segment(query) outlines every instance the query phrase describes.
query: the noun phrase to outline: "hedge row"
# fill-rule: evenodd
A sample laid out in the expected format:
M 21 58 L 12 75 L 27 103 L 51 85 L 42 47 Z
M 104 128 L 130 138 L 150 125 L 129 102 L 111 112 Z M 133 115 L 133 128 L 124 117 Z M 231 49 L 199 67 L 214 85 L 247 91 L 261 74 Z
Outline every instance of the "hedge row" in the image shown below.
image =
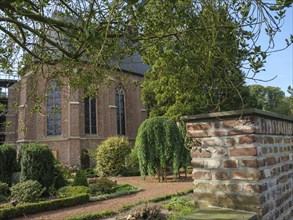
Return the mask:
M 89 201 L 89 194 L 80 194 L 80 195 L 72 197 L 67 198 L 63 198 L 54 200 L 44 201 L 36 203 L 30 203 L 20 204 L 14 207 L 0 209 L 0 219 L 10 219 L 22 216 L 41 212 L 54 210 L 73 206 L 86 203 Z

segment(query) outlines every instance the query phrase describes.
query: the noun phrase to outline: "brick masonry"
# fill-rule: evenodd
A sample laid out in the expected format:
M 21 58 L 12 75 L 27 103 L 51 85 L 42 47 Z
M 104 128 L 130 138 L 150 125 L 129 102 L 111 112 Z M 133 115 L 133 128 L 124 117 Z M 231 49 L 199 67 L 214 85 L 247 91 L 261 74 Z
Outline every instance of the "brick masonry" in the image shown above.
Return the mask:
M 55 136 L 48 136 L 46 131 L 47 125 L 46 101 L 44 97 L 46 93 L 52 65 L 43 71 L 49 75 L 45 77 L 43 74 L 33 75 L 29 73 L 23 77 L 20 81 L 9 88 L 7 122 L 11 125 L 6 128 L 6 143 L 14 144 L 19 147 L 23 144 L 31 142 L 38 142 L 46 144 L 51 148 L 57 158 L 66 166 L 77 167 L 81 166 L 81 151 L 86 150 L 90 151 L 98 148 L 98 145 L 108 137 L 117 135 L 117 117 L 115 95 L 115 89 L 118 85 L 122 85 L 125 95 L 126 136 L 132 144 L 133 143 L 140 125 L 147 117 L 147 113 L 141 99 L 141 88 L 136 84 L 143 81 L 143 76 L 135 74 L 127 73 L 121 75 L 121 72 L 113 73 L 113 77 L 112 84 L 102 85 L 99 93 L 96 98 L 96 114 L 97 134 L 85 134 L 84 123 L 84 110 L 83 93 L 81 89 L 74 89 L 67 85 L 62 87 L 61 106 L 61 135 Z M 37 102 L 32 101 L 30 97 L 38 97 L 42 98 L 38 112 L 35 111 Z
M 186 121 L 187 135 L 195 141 L 202 144 L 196 144 L 191 151 L 193 171 L 195 201 L 198 207 L 202 207 L 210 205 L 253 211 L 257 212 L 262 219 L 289 219 L 293 214 L 293 118 L 279 115 L 254 109 L 182 117 Z

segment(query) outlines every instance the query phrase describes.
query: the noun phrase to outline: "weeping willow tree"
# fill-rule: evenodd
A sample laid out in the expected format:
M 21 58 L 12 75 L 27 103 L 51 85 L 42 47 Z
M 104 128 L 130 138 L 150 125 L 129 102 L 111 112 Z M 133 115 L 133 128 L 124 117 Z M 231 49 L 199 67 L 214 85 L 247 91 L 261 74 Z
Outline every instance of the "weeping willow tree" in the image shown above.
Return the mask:
M 157 174 L 160 181 L 166 179 L 166 168 L 171 166 L 173 169 L 173 174 L 176 178 L 179 173 L 179 168 L 184 164 L 184 160 L 188 152 L 186 153 L 187 150 L 184 146 L 184 141 L 183 137 L 174 121 L 170 119 L 162 117 L 154 117 L 144 121 L 139 128 L 137 137 L 135 145 L 138 155 L 141 176 L 145 178 L 146 174 L 154 175 Z

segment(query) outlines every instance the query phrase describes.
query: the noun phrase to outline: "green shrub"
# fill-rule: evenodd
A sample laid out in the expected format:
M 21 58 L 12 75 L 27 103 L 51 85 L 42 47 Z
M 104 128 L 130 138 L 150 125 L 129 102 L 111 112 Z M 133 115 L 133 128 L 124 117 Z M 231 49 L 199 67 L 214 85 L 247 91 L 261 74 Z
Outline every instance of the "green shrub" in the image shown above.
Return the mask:
M 20 153 L 21 161 L 20 159 L 21 173 L 21 181 L 31 180 L 35 180 L 42 184 L 47 190 L 54 182 L 54 174 L 55 170 L 54 165 L 54 159 L 51 151 L 47 145 L 36 143 L 31 143 L 26 145 L 21 146 Z
M 87 188 L 88 184 L 87 179 L 85 173 L 82 171 L 77 171 L 75 177 L 74 176 L 74 181 L 72 185 L 75 186 L 86 186 Z
M 9 186 L 7 183 L 0 182 L 0 195 L 9 196 L 10 193 Z
M 137 154 L 137 149 L 132 149 L 131 153 L 127 156 L 125 166 L 125 170 L 123 170 L 122 175 L 125 176 L 139 176 L 140 174 L 139 166 L 139 162 Z
M 19 200 L 17 201 L 24 202 L 33 202 L 40 198 L 42 194 L 45 190 L 40 183 L 34 180 L 27 180 L 29 181 L 22 182 L 15 185 L 11 187 L 11 195 L 12 199 Z
M 17 166 L 16 153 L 16 149 L 10 145 L 5 144 L 0 146 L 0 180 L 10 185 L 11 183 L 11 178 L 12 174 L 15 170 Z
M 195 211 L 195 209 L 193 201 L 190 201 L 184 198 L 178 197 L 172 197 L 170 201 L 164 207 L 173 213 L 168 219 L 172 220 L 176 220 L 180 218 L 179 217 L 185 216 Z
M 44 201 L 36 203 L 30 203 L 20 204 L 14 207 L 0 209 L 0 219 L 10 219 L 18 217 L 25 215 L 41 212 L 53 210 L 60 209 L 77 205 L 87 203 L 89 200 L 89 195 L 87 194 L 81 194 L 79 195 L 74 197 L 64 198 L 54 200 Z
M 137 189 L 137 188 L 129 184 L 119 184 L 116 189 L 116 192 L 123 192 L 132 190 Z
M 125 168 L 125 163 L 126 157 L 130 154 L 131 150 L 131 147 L 127 139 L 119 137 L 111 137 L 106 140 L 98 147 L 97 154 L 97 161 L 96 170 L 99 176 L 117 176 L 117 175 L 122 173 Z
M 96 177 L 96 174 L 94 169 L 92 168 L 88 168 L 84 170 L 85 174 L 87 178 L 92 178 Z
M 7 183 L 0 182 L 0 202 L 4 202 L 8 200 L 8 195 L 9 197 L 10 193 L 9 187 Z
M 103 177 L 101 178 L 99 178 L 94 185 L 96 185 L 97 191 L 100 194 L 105 194 L 114 193 L 116 191 L 118 184 L 113 181 Z
M 160 177 L 164 180 L 166 176 L 166 168 L 170 166 L 173 168 L 173 172 L 174 176 L 178 176 L 179 172 L 180 164 L 182 164 L 182 151 L 185 150 L 183 137 L 174 121 L 170 119 L 162 117 L 154 117 L 144 121 L 139 128 L 138 133 L 136 138 L 135 147 L 137 151 L 139 162 L 140 168 L 140 172 L 143 177 L 147 174 L 158 174 L 160 182 Z
M 54 174 L 54 183 L 53 185 L 55 189 L 58 189 L 67 185 L 68 185 L 68 183 L 66 179 L 65 178 L 64 170 L 59 160 L 55 159 L 54 162 L 55 171 Z
M 62 196 L 68 197 L 75 196 L 80 194 L 84 194 L 86 193 L 90 194 L 91 192 L 90 188 L 85 186 L 67 186 L 60 188 L 58 191 L 58 193 Z
M 54 179 L 54 183 L 53 185 L 55 189 L 58 189 L 67 185 L 68 185 L 68 183 L 65 179 L 63 175 L 61 170 L 59 169 L 55 169 Z

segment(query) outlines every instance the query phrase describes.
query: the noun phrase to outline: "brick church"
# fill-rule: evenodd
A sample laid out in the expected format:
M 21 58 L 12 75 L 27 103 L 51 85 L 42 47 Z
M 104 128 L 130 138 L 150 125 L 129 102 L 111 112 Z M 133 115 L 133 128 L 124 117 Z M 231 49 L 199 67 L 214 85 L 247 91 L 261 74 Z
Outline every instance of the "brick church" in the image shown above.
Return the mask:
M 126 137 L 132 142 L 134 142 L 138 129 L 142 121 L 147 118 L 147 113 L 144 105 L 141 100 L 141 88 L 137 86 L 138 82 L 142 82 L 144 73 L 151 68 L 143 64 L 139 55 L 135 55 L 125 58 L 119 65 L 121 70 L 113 73 L 114 79 L 110 85 L 104 85 L 98 96 L 89 98 L 82 98 L 82 89 L 72 89 L 69 85 L 60 87 L 57 82 L 53 79 L 48 80 L 39 73 L 38 80 L 34 80 L 35 76 L 29 72 L 15 84 L 9 88 L 8 109 L 6 116 L 9 125 L 6 130 L 6 143 L 16 144 L 18 147 L 25 143 L 36 142 L 47 144 L 51 148 L 53 153 L 64 165 L 71 166 L 88 166 L 82 159 L 84 154 L 88 153 L 92 149 L 96 149 L 98 145 L 108 137 L 113 136 L 121 136 Z M 30 98 L 32 94 L 36 97 L 46 94 L 46 98 L 42 100 L 37 111 L 33 102 Z M 115 78 L 115 74 L 123 74 L 125 80 L 121 81 Z

